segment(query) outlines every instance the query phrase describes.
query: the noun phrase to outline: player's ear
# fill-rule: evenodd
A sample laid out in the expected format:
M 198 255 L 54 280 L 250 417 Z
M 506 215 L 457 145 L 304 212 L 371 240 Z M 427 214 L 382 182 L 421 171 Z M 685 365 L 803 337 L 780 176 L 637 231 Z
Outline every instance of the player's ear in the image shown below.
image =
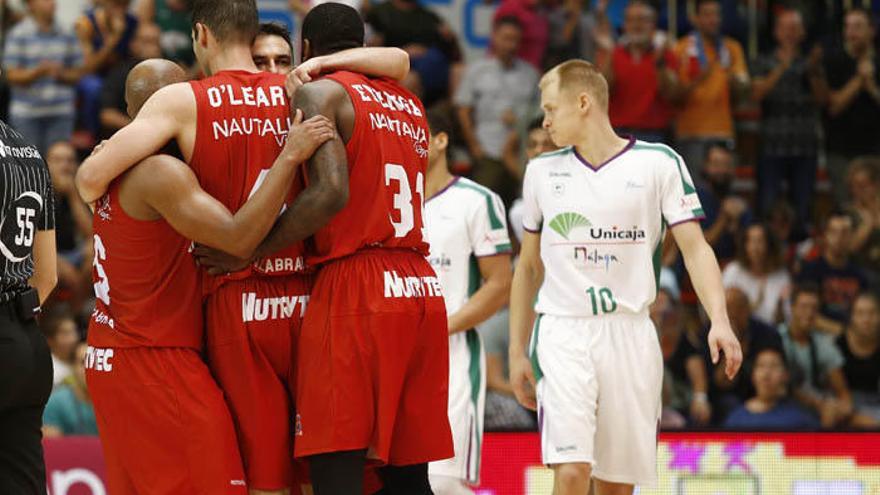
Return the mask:
M 445 152 L 448 146 L 449 138 L 448 134 L 444 132 L 441 132 L 434 135 L 434 142 L 440 152 Z
M 311 47 L 310 40 L 303 38 L 301 45 L 301 56 L 300 63 L 307 61 L 311 56 Z
M 593 105 L 592 99 L 588 92 L 584 91 L 578 94 L 578 107 L 579 111 L 583 114 L 587 114 L 590 110 Z
M 207 47 L 208 37 L 208 28 L 203 23 L 197 22 L 194 27 L 193 31 L 193 35 L 194 41 L 203 47 Z

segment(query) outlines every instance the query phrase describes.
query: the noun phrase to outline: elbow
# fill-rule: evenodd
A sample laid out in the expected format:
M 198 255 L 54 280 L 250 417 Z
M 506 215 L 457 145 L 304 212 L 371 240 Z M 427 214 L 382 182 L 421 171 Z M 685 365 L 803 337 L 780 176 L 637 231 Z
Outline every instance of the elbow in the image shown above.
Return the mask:
M 75 185 L 83 201 L 89 204 L 99 199 L 102 189 L 99 179 L 92 169 L 89 165 L 87 160 L 78 170 L 75 177 Z
M 401 81 L 407 77 L 411 69 L 411 64 L 409 54 L 403 50 L 398 48 L 394 48 L 396 55 L 399 59 L 395 80 Z

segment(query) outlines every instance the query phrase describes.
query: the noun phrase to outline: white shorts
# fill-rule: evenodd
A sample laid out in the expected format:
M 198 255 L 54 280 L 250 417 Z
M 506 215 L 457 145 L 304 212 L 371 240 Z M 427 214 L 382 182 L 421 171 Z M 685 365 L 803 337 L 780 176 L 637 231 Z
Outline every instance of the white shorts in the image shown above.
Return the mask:
M 480 336 L 475 330 L 451 334 L 449 344 L 450 369 L 448 414 L 453 436 L 455 455 L 452 459 L 429 463 L 429 475 L 453 477 L 471 484 L 478 484 L 484 419 L 486 388 L 486 378 L 485 353 Z
M 561 317 L 538 315 L 530 344 L 530 354 L 537 381 L 538 416 L 541 434 L 543 462 L 548 465 L 567 463 L 590 463 L 595 478 L 605 481 L 655 487 L 657 483 L 656 465 L 657 431 L 661 408 L 663 361 L 656 331 L 647 315 L 607 315 L 589 318 Z

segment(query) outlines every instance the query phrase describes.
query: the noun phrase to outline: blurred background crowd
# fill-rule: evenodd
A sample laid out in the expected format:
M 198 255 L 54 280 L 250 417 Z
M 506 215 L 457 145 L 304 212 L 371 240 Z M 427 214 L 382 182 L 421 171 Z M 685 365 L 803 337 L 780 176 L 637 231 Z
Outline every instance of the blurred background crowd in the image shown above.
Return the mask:
M 364 14 L 370 44 L 402 47 L 410 54 L 412 71 L 405 84 L 429 106 L 455 120 L 453 168 L 499 193 L 508 207 L 513 237 L 522 237 L 519 198 L 527 159 L 555 148 L 542 126 L 536 83 L 544 70 L 574 56 L 592 61 L 604 71 L 611 89 L 611 120 L 620 133 L 670 145 L 686 159 L 705 213 L 703 229 L 722 266 L 730 318 L 745 350 L 744 368 L 732 382 L 709 359 L 705 347 L 706 321 L 673 243 L 664 246 L 659 296 L 651 310 L 666 364 L 662 424 L 664 428 L 802 429 L 880 428 L 880 78 L 876 34 L 880 0 L 502 0 L 479 5 L 489 14 L 455 23 L 438 13 L 434 3 L 415 0 L 343 0 Z M 56 386 L 45 413 L 46 435 L 97 433 L 83 373 L 84 333 L 91 310 L 91 214 L 75 193 L 73 178 L 79 162 L 99 141 L 129 123 L 124 96 L 125 75 L 140 60 L 157 57 L 171 58 L 200 78 L 192 53 L 187 0 L 0 0 L 0 34 L 3 40 L 0 115 L 40 149 L 49 166 L 55 190 L 59 285 L 40 322 L 52 348 Z M 535 417 L 516 403 L 507 375 L 507 313 L 504 309 L 480 328 L 488 355 L 487 430 L 535 429 Z M 284 0 L 293 40 L 284 39 L 284 29 L 268 28 L 256 42 L 283 47 L 289 57 L 268 57 L 260 67 L 291 65 L 296 48 L 296 21 L 320 0 Z M 489 40 L 486 50 L 462 49 L 463 32 L 478 30 Z

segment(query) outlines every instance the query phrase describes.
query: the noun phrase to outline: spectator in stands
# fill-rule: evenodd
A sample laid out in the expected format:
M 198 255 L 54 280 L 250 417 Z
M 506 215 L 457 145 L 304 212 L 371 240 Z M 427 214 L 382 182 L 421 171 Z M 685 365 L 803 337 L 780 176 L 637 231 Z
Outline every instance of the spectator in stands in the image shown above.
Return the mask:
M 56 0 L 27 0 L 29 15 L 8 33 L 4 55 L 5 75 L 11 86 L 9 123 L 44 154 L 53 142 L 70 140 L 74 127 L 76 98 L 74 86 L 82 75 L 82 57 L 72 33 L 59 26 L 55 20 Z
M 819 109 L 825 95 L 819 52 L 815 50 L 809 59 L 801 52 L 805 31 L 801 14 L 795 10 L 786 10 L 776 16 L 774 35 L 777 44 L 776 49 L 759 57 L 754 66 L 755 77 L 752 89 L 752 100 L 761 103 L 761 149 L 758 170 L 759 201 L 762 214 L 766 215 L 782 191 L 783 182 L 787 182 L 790 201 L 795 207 L 798 234 L 802 239 L 806 234 L 817 167 Z
M 819 422 L 812 416 L 792 401 L 788 392 L 789 373 L 786 367 L 785 358 L 779 348 L 763 348 L 757 355 L 750 377 L 756 394 L 730 414 L 724 423 L 724 427 L 730 429 L 759 430 L 790 430 L 815 429 L 819 427 Z
M 723 271 L 723 286 L 728 287 L 735 287 L 740 289 L 747 295 L 753 311 L 753 317 L 768 325 L 775 325 L 783 319 L 784 302 L 790 289 L 791 278 L 783 263 L 783 253 L 775 236 L 765 224 L 752 224 L 739 235 L 736 259 L 728 264 Z
M 518 20 L 522 30 L 522 40 L 518 45 L 516 53 L 517 57 L 532 65 L 535 70 L 543 70 L 543 63 L 550 37 L 548 21 L 541 11 L 541 0 L 502 0 L 495 11 L 493 19 L 494 26 L 502 19 L 512 17 Z
M 732 191 L 735 174 L 735 165 L 733 152 L 723 141 L 708 144 L 702 176 L 703 181 L 697 185 L 697 191 L 705 216 L 701 223 L 708 241 L 722 265 L 734 258 L 736 251 L 736 239 L 744 229 L 752 220 L 753 216 L 746 201 Z
M 814 261 L 803 263 L 797 278 L 798 283 L 812 283 L 819 286 L 822 300 L 821 313 L 817 321 L 818 328 L 833 335 L 840 335 L 848 319 L 853 301 L 858 294 L 867 288 L 867 281 L 863 270 L 852 260 L 851 249 L 853 238 L 853 222 L 851 217 L 842 211 L 835 211 L 826 220 L 820 257 Z
M 579 58 L 595 62 L 597 53 L 601 49 L 608 51 L 613 47 L 613 39 L 614 31 L 606 15 L 608 0 L 600 0 L 594 3 L 583 0 L 542 0 L 541 10 L 543 17 L 547 20 L 549 32 L 549 43 L 543 60 L 542 69 L 546 70 L 572 58 Z M 588 11 L 584 9 L 584 3 L 593 4 Z
M 740 371 L 732 380 L 728 379 L 724 371 L 724 360 L 722 359 L 716 364 L 712 364 L 708 348 L 704 347 L 704 360 L 708 370 L 711 370 L 710 379 L 710 399 L 714 413 L 714 421 L 723 420 L 732 411 L 755 394 L 750 379 L 756 358 L 760 351 L 769 347 L 782 351 L 783 345 L 778 332 L 773 328 L 764 324 L 750 316 L 751 312 L 747 295 L 738 288 L 727 288 L 725 292 L 728 312 L 732 328 L 740 341 L 743 353 L 743 361 Z
M 543 128 L 543 117 L 539 117 L 531 122 L 527 130 L 525 153 L 527 162 L 544 153 L 559 149 L 553 142 L 547 130 Z M 508 212 L 510 229 L 513 233 L 512 239 L 517 250 L 522 240 L 524 231 L 522 222 L 523 214 L 523 205 L 521 195 L 513 203 Z M 512 142 L 515 146 L 508 146 L 505 155 L 508 170 L 520 169 L 524 171 L 525 167 L 520 167 L 520 156 L 518 148 L 518 135 L 514 135 L 517 139 Z
M 255 65 L 261 70 L 278 74 L 288 74 L 293 68 L 293 49 L 289 32 L 286 27 L 276 23 L 262 23 L 258 34 L 252 46 L 252 54 Z
M 109 71 L 103 84 L 101 96 L 100 120 L 102 129 L 100 136 L 104 140 L 132 121 L 127 110 L 127 104 L 125 100 L 125 84 L 129 71 L 141 61 L 152 58 L 158 58 L 162 56 L 160 41 L 160 30 L 156 24 L 140 23 L 131 41 L 130 52 L 131 56 L 120 62 Z
M 516 399 L 510 382 L 508 362 L 509 340 L 508 324 L 509 320 L 509 312 L 505 308 L 481 325 L 478 329 L 482 338 L 486 354 L 486 381 L 487 391 L 486 398 L 485 427 L 486 431 L 499 430 L 534 430 L 537 426 L 535 416 L 519 404 Z
M 163 57 L 172 60 L 185 67 L 191 67 L 196 63 L 192 46 L 192 35 L 191 10 L 187 0 L 139 0 L 136 6 L 137 17 L 141 23 L 156 24 L 161 29 L 160 41 Z
M 447 96 L 449 85 L 449 76 L 451 64 L 458 62 L 461 57 L 456 37 L 451 28 L 443 22 L 439 16 L 415 0 L 387 0 L 369 9 L 366 20 L 372 29 L 373 35 L 369 43 L 377 46 L 382 45 L 402 48 L 410 54 L 411 68 L 420 75 L 420 82 L 425 92 L 425 106 L 429 107 L 432 103 Z
M 499 194 L 508 206 L 520 193 L 519 177 L 522 172 L 518 170 L 509 170 L 503 160 L 504 147 L 512 133 L 517 132 L 517 123 L 522 120 L 529 104 L 535 101 L 539 74 L 534 68 L 516 56 L 522 37 L 522 27 L 515 17 L 503 17 L 496 21 L 492 33 L 492 52 L 482 59 L 469 63 L 454 99 L 463 135 L 473 159 L 473 179 Z
M 794 289 L 791 299 L 791 317 L 788 322 L 780 325 L 778 330 L 782 339 L 788 364 L 792 377 L 791 382 L 795 398 L 805 407 L 815 412 L 819 416 L 823 427 L 830 428 L 841 425 L 851 417 L 853 411 L 852 400 L 842 368 L 844 361 L 843 355 L 834 344 L 832 337 L 817 330 L 815 324 L 818 313 L 820 299 L 818 287 L 805 285 Z
M 679 88 L 676 72 L 677 60 L 672 50 L 661 44 L 657 44 L 657 12 L 648 0 L 632 0 L 626 7 L 624 21 L 623 34 L 618 45 L 600 52 L 599 65 L 609 84 L 610 94 L 609 117 L 618 133 L 629 134 L 638 139 L 651 142 L 669 142 L 668 132 L 674 112 L 673 103 Z
M 846 13 L 844 24 L 844 47 L 825 56 L 824 68 L 830 92 L 826 126 L 827 167 L 834 187 L 835 196 L 840 203 L 844 203 L 846 192 L 846 171 L 851 160 L 861 155 L 872 154 L 880 151 L 880 130 L 876 124 L 880 119 L 880 74 L 877 69 L 880 62 L 874 43 L 875 31 L 872 16 L 867 10 L 855 8 Z
M 851 201 L 849 210 L 855 221 L 855 229 L 852 241 L 851 250 L 858 263 L 865 271 L 869 278 L 870 285 L 876 290 L 880 290 L 880 158 L 873 157 L 856 159 L 850 166 L 847 182 Z
M 862 419 L 853 426 L 876 426 L 880 420 L 880 303 L 876 294 L 866 292 L 859 295 L 854 302 L 851 317 L 846 332 L 837 339 L 837 345 L 844 357 L 843 373 L 853 395 L 854 407 L 858 413 L 856 419 Z M 858 416 L 867 416 L 867 421 Z
M 741 45 L 736 40 L 721 35 L 721 0 L 698 0 L 693 21 L 696 31 L 680 40 L 675 50 L 679 59 L 679 77 L 682 82 L 681 108 L 676 121 L 676 133 L 677 147 L 694 176 L 699 177 L 708 144 L 719 139 L 733 141 L 734 133 L 732 110 L 732 100 L 742 97 L 749 88 L 748 73 Z
M 91 281 L 92 261 L 92 214 L 80 197 L 74 185 L 74 178 L 78 165 L 76 151 L 69 142 L 63 141 L 52 145 L 45 156 L 53 186 L 55 196 L 56 244 L 58 253 L 57 260 L 58 286 L 61 292 L 65 292 L 73 314 L 79 315 L 83 309 L 83 305 L 91 296 L 93 290 Z
M 128 11 L 130 0 L 104 0 L 83 14 L 76 22 L 76 31 L 81 50 L 84 55 L 86 69 L 93 74 L 82 78 L 78 87 L 81 97 L 81 115 L 86 129 L 96 137 L 100 130 L 100 101 L 103 79 L 112 68 L 121 61 L 131 58 L 130 45 L 137 29 L 138 19 Z
M 664 415 L 668 414 L 670 408 L 684 418 L 689 418 L 692 425 L 699 426 L 706 426 L 711 418 L 712 409 L 708 401 L 708 377 L 705 363 L 698 346 L 691 341 L 690 336 L 684 327 L 679 308 L 679 292 L 673 275 L 669 272 L 665 272 L 671 281 L 661 275 L 660 289 L 654 302 L 650 308 L 650 315 L 658 332 L 664 363 Z
M 53 390 L 45 407 L 43 418 L 43 435 L 48 438 L 74 435 L 81 435 L 98 436 L 95 414 L 85 380 L 85 361 L 87 357 L 88 345 L 83 341 L 77 345 L 75 350 L 74 371 L 59 387 Z
M 74 350 L 80 338 L 75 321 L 70 314 L 60 309 L 54 309 L 41 318 L 40 325 L 42 331 L 46 338 L 51 354 L 53 366 L 53 387 L 57 387 L 73 373 Z

